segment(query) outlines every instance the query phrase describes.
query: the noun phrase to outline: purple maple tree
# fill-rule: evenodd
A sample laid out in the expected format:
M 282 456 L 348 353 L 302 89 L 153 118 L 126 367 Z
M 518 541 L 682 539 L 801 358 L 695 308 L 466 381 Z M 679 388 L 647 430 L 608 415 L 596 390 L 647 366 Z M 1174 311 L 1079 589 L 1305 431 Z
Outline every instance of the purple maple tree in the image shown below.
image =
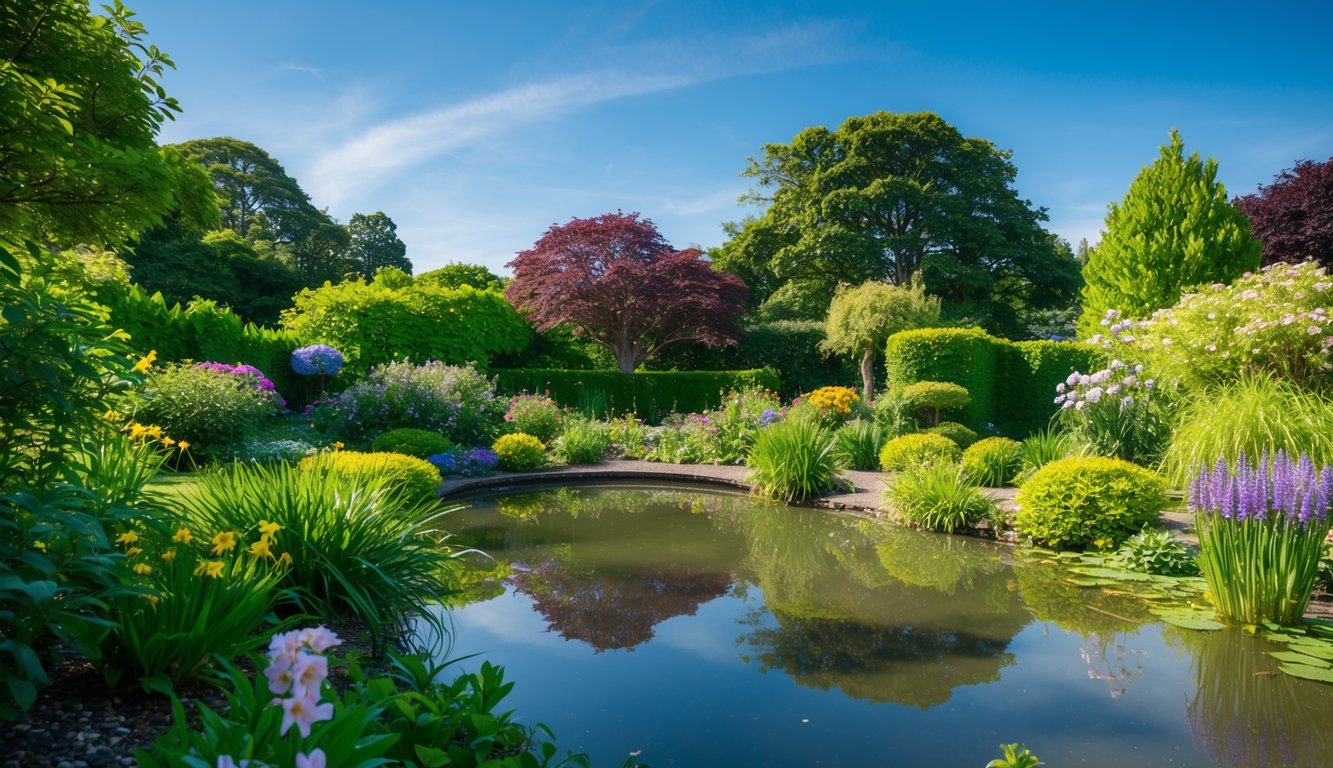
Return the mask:
M 674 250 L 650 220 L 620 211 L 552 226 L 531 248 L 519 253 L 508 265 L 515 277 L 504 293 L 513 305 L 527 312 L 530 320 L 542 331 L 567 322 L 582 334 L 611 350 L 621 371 L 630 372 L 667 345 L 691 340 L 713 347 L 735 344 L 748 289 L 737 276 L 714 270 L 697 249 Z
M 1297 162 L 1293 168 L 1280 172 L 1271 184 L 1262 187 L 1255 193 L 1237 198 L 1235 202 L 1251 220 L 1253 234 L 1263 241 L 1262 264 L 1267 265 L 1278 262 L 1298 263 L 1310 259 L 1333 269 L 1333 158 L 1321 163 L 1308 160 Z

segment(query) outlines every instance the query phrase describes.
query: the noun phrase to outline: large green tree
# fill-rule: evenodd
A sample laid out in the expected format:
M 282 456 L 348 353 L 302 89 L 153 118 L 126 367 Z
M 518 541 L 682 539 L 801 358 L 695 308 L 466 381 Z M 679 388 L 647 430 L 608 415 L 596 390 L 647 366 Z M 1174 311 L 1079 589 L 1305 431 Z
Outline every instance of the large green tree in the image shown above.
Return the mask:
M 180 108 L 157 83 L 166 68 L 174 66 L 167 55 L 142 41 L 146 30 L 118 0 L 101 15 L 92 13 L 88 3 L 75 0 L 8 0 L 0 5 L 0 235 L 66 246 L 82 241 L 116 245 L 157 223 L 174 210 L 196 221 L 216 216 L 205 179 L 175 152 L 157 147 L 154 140 L 160 124 Z
M 1250 224 L 1242 212 L 1230 203 L 1224 186 L 1217 179 L 1217 162 L 1210 157 L 1206 162 L 1195 152 L 1186 157 L 1179 132 L 1172 130 L 1169 143 L 1161 147 L 1158 158 L 1139 172 L 1120 204 L 1110 204 L 1101 241 L 1091 252 L 1083 269 L 1082 313 L 1077 328 L 1084 337 L 1097 332 L 1108 310 L 1117 310 L 1129 318 L 1143 318 L 1160 309 L 1174 305 L 1187 288 L 1215 282 L 1228 282 L 1259 265 L 1261 244 L 1251 238 Z
M 855 288 L 840 290 L 831 303 L 825 325 L 826 339 L 820 346 L 828 352 L 859 357 L 864 401 L 870 403 L 874 388 L 874 363 L 878 351 L 883 349 L 889 336 L 896 332 L 935 325 L 940 319 L 940 299 L 926 295 L 922 281 L 914 280 L 910 286 L 898 286 L 873 280 Z
M 406 254 L 406 246 L 398 236 L 395 222 L 382 211 L 371 214 L 353 214 L 347 226 L 350 239 L 348 258 L 351 268 L 367 279 L 373 278 L 379 268 L 390 267 L 400 269 L 411 275 L 412 265 Z
M 834 131 L 822 126 L 803 130 L 788 144 L 766 144 L 761 159 L 752 159 L 746 173 L 758 186 L 746 197 L 767 207 L 762 214 L 732 227 L 733 238 L 717 253 L 717 266 L 742 276 L 762 299 L 793 281 L 809 281 L 829 293 L 836 284 L 858 285 L 871 279 L 904 286 L 920 271 L 929 289 L 1000 332 L 1014 330 L 1017 310 L 1067 302 L 1077 289 L 1077 266 L 1042 227 L 1045 211 L 1020 198 L 1012 186 L 1016 173 L 1010 154 L 984 139 L 966 137 L 934 113 L 898 114 L 882 112 L 848 119 Z

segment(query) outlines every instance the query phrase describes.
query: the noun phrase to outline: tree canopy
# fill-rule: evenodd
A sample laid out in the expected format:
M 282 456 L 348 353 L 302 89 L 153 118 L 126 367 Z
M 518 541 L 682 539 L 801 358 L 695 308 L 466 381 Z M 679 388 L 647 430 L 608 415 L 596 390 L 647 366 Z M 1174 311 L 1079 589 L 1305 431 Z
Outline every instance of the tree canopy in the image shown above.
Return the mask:
M 913 280 L 911 286 L 897 286 L 887 283 L 871 281 L 854 288 L 840 290 L 831 303 L 825 325 L 826 338 L 820 347 L 835 354 L 852 355 L 860 358 L 864 402 L 872 401 L 874 387 L 874 363 L 878 351 L 884 348 L 889 336 L 900 331 L 930 326 L 938 323 L 940 315 L 940 299 L 926 296 L 922 280 Z
M 503 290 L 504 284 L 500 278 L 484 266 L 460 263 L 449 263 L 443 267 L 416 275 L 416 283 L 424 285 L 434 285 L 445 288 L 456 288 L 467 285 L 480 290 Z
M 934 113 L 880 113 L 850 118 L 834 131 L 822 126 L 804 129 L 788 144 L 769 144 L 744 173 L 758 183 L 747 199 L 768 205 L 763 214 L 731 227 L 732 237 L 715 259 L 719 267 L 743 276 L 761 301 L 791 281 L 804 280 L 826 285 L 828 293 L 838 284 L 858 285 L 871 279 L 904 286 L 920 271 L 930 292 L 946 298 L 958 312 L 1005 332 L 1017 327 L 1016 310 L 1066 303 L 1077 289 L 1077 264 L 1041 226 L 1046 212 L 1019 198 L 1012 186 L 1016 173 L 1010 153 L 981 138 L 967 138 Z
M 1139 172 L 1120 204 L 1110 204 L 1101 242 L 1092 250 L 1083 269 L 1083 312 L 1077 329 L 1085 337 L 1097 332 L 1108 309 L 1119 310 L 1126 318 L 1141 318 L 1176 303 L 1185 289 L 1209 283 L 1228 282 L 1259 266 L 1260 244 L 1252 239 L 1247 217 L 1228 201 L 1225 188 L 1217 179 L 1217 162 L 1211 158 L 1205 161 L 1195 152 L 1186 157 L 1182 137 L 1173 129 L 1169 143 L 1160 148 L 1158 158 Z
M 1333 270 L 1333 158 L 1321 163 L 1308 160 L 1297 162 L 1293 168 L 1281 171 L 1270 185 L 1263 186 L 1255 193 L 1237 198 L 1235 202 L 1250 220 L 1254 236 L 1262 240 L 1262 264 L 1267 265 L 1279 262 L 1297 263 L 1311 259 Z
M 406 254 L 406 245 L 398 238 L 396 223 L 382 211 L 371 214 L 354 213 L 347 226 L 349 237 L 348 257 L 351 268 L 363 277 L 372 278 L 382 267 L 395 267 L 411 275 L 412 265 Z
M 504 293 L 515 306 L 529 313 L 529 318 L 542 332 L 566 322 L 613 353 L 621 371 L 630 372 L 667 345 L 694 340 L 713 347 L 736 343 L 737 320 L 744 311 L 746 288 L 738 277 L 713 270 L 697 249 L 674 250 L 651 222 L 638 214 L 617 212 L 552 226 L 531 248 L 519 253 L 508 265 L 515 277 Z
M 103 15 L 92 14 L 88 3 L 75 0 L 14 0 L 0 4 L 0 232 L 62 246 L 83 242 L 121 244 L 175 211 L 203 223 L 216 216 L 204 177 L 173 151 L 155 146 L 159 125 L 180 109 L 175 100 L 165 95 L 158 82 L 166 68 L 175 66 L 164 52 L 142 42 L 146 30 L 118 0 Z

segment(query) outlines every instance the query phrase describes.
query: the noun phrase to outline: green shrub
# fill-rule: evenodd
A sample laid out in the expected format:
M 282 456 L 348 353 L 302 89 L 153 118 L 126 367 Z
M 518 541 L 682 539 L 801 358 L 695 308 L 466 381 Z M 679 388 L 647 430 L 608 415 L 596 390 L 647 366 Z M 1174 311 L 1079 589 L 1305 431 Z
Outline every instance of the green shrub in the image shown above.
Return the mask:
M 1164 480 L 1154 472 L 1122 460 L 1103 457 L 1063 458 L 1045 465 L 1024 483 L 1016 499 L 1018 510 L 1015 520 L 1016 531 L 1041 545 L 1059 548 L 1079 548 L 1114 549 L 1130 536 L 1157 522 L 1167 502 Z
M 189 523 L 196 539 L 207 539 L 226 531 L 256 531 L 263 521 L 278 525 L 271 549 L 291 556 L 279 587 L 299 589 L 322 612 L 354 615 L 366 624 L 376 649 L 393 632 L 409 630 L 410 623 L 438 616 L 438 604 L 448 594 L 452 580 L 449 570 L 452 555 L 438 531 L 445 510 L 433 501 L 394 492 L 381 473 L 346 471 L 346 459 L 326 452 L 300 468 L 284 464 L 251 466 L 234 465 L 220 472 L 202 475 L 196 493 L 172 498 L 170 502 Z
M 910 524 L 927 529 L 949 533 L 974 527 L 977 523 L 994 515 L 996 511 L 995 504 L 981 493 L 979 484 L 968 476 L 962 467 L 953 464 L 916 465 L 895 476 L 886 488 L 885 499 L 889 511 Z
M 911 402 L 901 395 L 901 390 L 880 393 L 874 401 L 873 407 L 875 420 L 884 429 L 886 436 L 890 438 L 912 433 L 918 430 L 918 424 L 915 417 L 915 410 Z
M 958 445 L 960 449 L 966 449 L 978 440 L 978 436 L 976 432 L 957 422 L 941 422 L 935 426 L 927 429 L 927 433 L 937 434 L 947 437 Z
M 1162 576 L 1197 576 L 1200 571 L 1193 548 L 1174 537 L 1170 531 L 1146 529 L 1128 539 L 1112 557 L 1114 562 L 1129 570 Z
M 1019 474 L 1022 467 L 1023 448 L 1021 443 L 1005 437 L 991 437 L 979 441 L 968 447 L 962 454 L 962 465 L 965 471 L 980 484 L 987 487 L 1003 487 Z
M 779 383 L 776 375 L 770 370 L 714 371 L 652 371 L 627 374 L 616 371 L 576 371 L 545 369 L 495 369 L 498 391 L 514 394 L 525 392 L 545 392 L 562 407 L 577 408 L 584 392 L 591 390 L 604 393 L 610 411 L 619 414 L 633 413 L 641 420 L 655 423 L 668 413 L 700 413 L 718 407 L 727 392 L 760 389 L 776 390 Z
M 398 428 L 386 432 L 375 438 L 372 444 L 372 451 L 379 453 L 392 453 L 401 454 L 421 459 L 434 455 L 452 451 L 456 447 L 449 439 L 438 433 L 416 428 Z
M 921 381 L 903 387 L 900 395 L 916 408 L 930 414 L 930 424 L 938 424 L 941 411 L 962 409 L 972 401 L 967 389 L 959 385 L 947 382 Z
M 854 470 L 871 471 L 879 469 L 879 453 L 884 441 L 884 431 L 876 422 L 856 419 L 842 426 L 835 434 L 838 449 L 846 465 Z
M 768 367 L 776 372 L 780 382 L 775 388 L 781 396 L 788 398 L 829 385 L 848 385 L 858 379 L 855 362 L 836 356 L 831 357 L 822 352 L 820 346 L 826 337 L 823 322 L 819 320 L 801 321 L 786 320 L 762 323 L 747 328 L 745 336 L 733 353 L 738 367 Z
M 886 471 L 901 471 L 920 464 L 946 463 L 950 464 L 957 463 L 961 456 L 961 451 L 955 442 L 941 435 L 925 433 L 917 433 L 899 437 L 885 442 L 879 454 L 880 468 Z
M 564 462 L 570 464 L 593 464 L 601 461 L 610 446 L 610 427 L 600 422 L 584 419 L 575 419 L 568 422 L 555 450 L 556 455 Z
M 758 494 L 785 501 L 802 501 L 826 492 L 835 486 L 844 461 L 836 447 L 833 435 L 814 419 L 795 417 L 776 422 L 759 431 L 746 463 L 751 470 L 748 480 Z
M 274 402 L 269 394 L 257 389 L 250 377 L 234 375 L 196 366 L 177 364 L 152 372 L 138 391 L 133 401 L 133 418 L 142 424 L 159 426 L 164 433 L 177 441 L 188 441 L 193 455 L 214 458 L 226 457 L 258 428 L 263 421 L 274 414 Z
M 392 492 L 400 493 L 406 498 L 412 500 L 433 499 L 440 484 L 440 472 L 434 465 L 422 459 L 400 453 L 340 451 L 335 451 L 302 459 L 298 465 L 301 470 L 339 473 L 366 484 L 374 482 L 381 483 Z
M 1055 402 L 1057 384 L 1064 382 L 1073 371 L 1091 371 L 1102 367 L 1108 362 L 1102 351 L 1085 343 L 1040 340 L 1009 342 L 996 339 L 997 360 L 995 412 L 992 419 L 997 429 L 1010 436 L 1020 438 L 1047 427 L 1058 408 Z
M 512 431 L 531 435 L 544 443 L 549 443 L 560 435 L 563 414 L 561 408 L 550 397 L 534 394 L 521 393 L 511 398 L 504 420 L 508 423 Z
M 1074 455 L 1078 452 L 1078 445 L 1069 434 L 1055 429 L 1046 429 L 1032 433 L 1021 442 L 1021 469 L 1014 483 L 1020 485 L 1046 464 Z
M 546 462 L 546 446 L 534 436 L 521 433 L 509 433 L 498 438 L 492 446 L 492 450 L 498 455 L 500 469 L 508 471 L 529 471 L 542 467 Z
M 1184 488 L 1200 466 L 1210 466 L 1221 456 L 1234 465 L 1242 451 L 1253 460 L 1260 457 L 1266 449 L 1271 455 L 1280 449 L 1291 455 L 1307 452 L 1316 465 L 1333 464 L 1333 404 L 1323 397 L 1263 375 L 1245 377 L 1218 390 L 1199 392 L 1182 406 L 1163 458 L 1163 471 L 1175 487 Z
M 623 457 L 629 459 L 643 459 L 651 449 L 648 438 L 647 428 L 633 416 L 625 416 L 609 421 L 609 436 L 611 445 L 616 448 Z
M 409 362 L 396 362 L 377 367 L 363 379 L 317 409 L 314 414 L 315 424 L 342 437 L 357 439 L 401 427 L 414 427 L 440 433 L 458 445 L 474 445 L 484 440 L 499 421 L 504 402 L 496 400 L 491 382 L 471 366 L 455 366 L 433 361 L 422 365 L 415 365 Z

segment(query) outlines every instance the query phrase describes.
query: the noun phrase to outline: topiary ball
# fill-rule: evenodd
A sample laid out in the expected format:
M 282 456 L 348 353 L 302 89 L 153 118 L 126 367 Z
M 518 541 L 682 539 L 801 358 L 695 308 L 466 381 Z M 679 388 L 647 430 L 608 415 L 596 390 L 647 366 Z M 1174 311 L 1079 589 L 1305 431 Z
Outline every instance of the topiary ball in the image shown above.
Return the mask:
M 916 433 L 896 438 L 885 443 L 879 454 L 881 468 L 887 471 L 901 471 L 911 467 L 928 463 L 955 463 L 959 461 L 961 451 L 955 442 L 941 435 L 928 433 Z
M 954 383 L 929 381 L 920 381 L 903 388 L 901 396 L 911 402 L 914 407 L 947 410 L 966 407 L 972 400 L 967 388 Z
M 1156 524 L 1167 503 L 1165 480 L 1156 473 L 1126 461 L 1103 457 L 1072 457 L 1047 463 L 1024 483 L 1016 498 L 1018 509 L 1014 525 L 1020 535 L 1029 536 L 1038 544 L 1055 548 L 1080 548 L 1113 549 L 1146 526 Z
M 957 422 L 942 422 L 924 431 L 941 435 L 953 441 L 961 449 L 965 449 L 977 441 L 978 437 L 977 433 L 969 428 Z
M 1002 487 L 1011 481 L 1022 469 L 1022 443 L 1005 437 L 990 437 L 974 443 L 962 453 L 962 466 L 969 476 L 986 487 Z
M 499 468 L 508 471 L 529 471 L 542 467 L 546 462 L 545 445 L 535 437 L 525 433 L 520 432 L 503 435 L 494 442 L 492 449 L 499 458 Z
M 449 439 L 440 434 L 426 430 L 411 428 L 400 428 L 388 431 L 375 438 L 372 444 L 372 451 L 395 453 L 426 459 L 431 456 L 452 451 L 455 446 Z

